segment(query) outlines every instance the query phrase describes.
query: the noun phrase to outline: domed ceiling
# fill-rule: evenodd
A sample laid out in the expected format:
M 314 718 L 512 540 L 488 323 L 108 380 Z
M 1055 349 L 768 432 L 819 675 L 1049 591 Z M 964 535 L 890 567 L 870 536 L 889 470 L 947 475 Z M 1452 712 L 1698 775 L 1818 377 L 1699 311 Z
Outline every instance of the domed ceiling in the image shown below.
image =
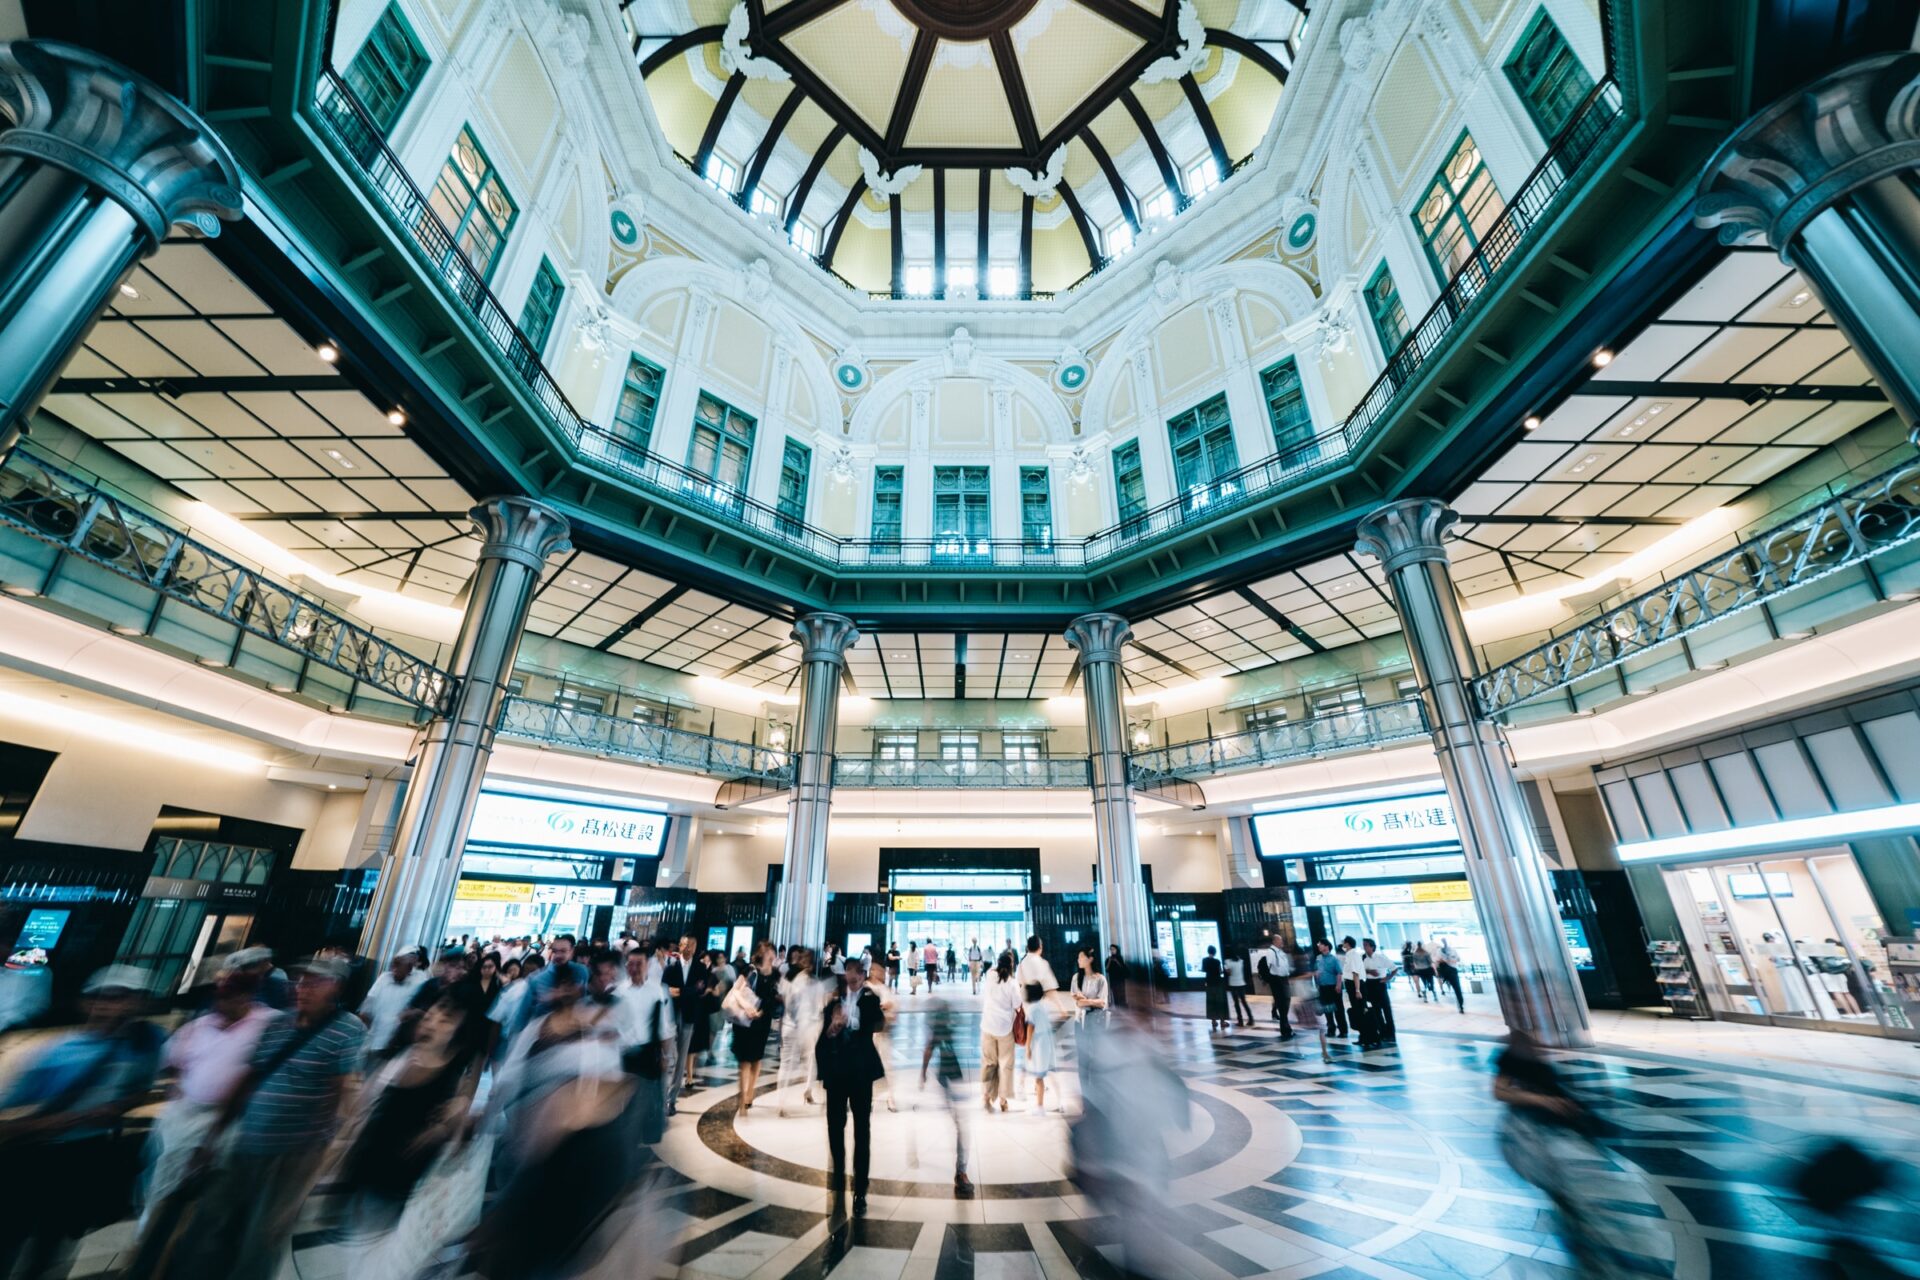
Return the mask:
M 665 0 L 622 10 L 657 123 L 671 148 L 726 198 L 776 227 L 803 253 L 873 297 L 1042 297 L 1086 277 L 1222 183 L 1263 141 L 1293 67 L 1307 19 L 1307 0 Z

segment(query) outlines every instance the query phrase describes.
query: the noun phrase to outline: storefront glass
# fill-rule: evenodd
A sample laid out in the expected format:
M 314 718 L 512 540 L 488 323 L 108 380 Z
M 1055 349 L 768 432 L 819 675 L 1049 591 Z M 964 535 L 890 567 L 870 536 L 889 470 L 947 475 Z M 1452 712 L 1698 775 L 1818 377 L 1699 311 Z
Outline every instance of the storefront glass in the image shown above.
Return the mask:
M 1904 1030 L 1905 1016 L 1888 1014 L 1891 978 L 1883 924 L 1851 854 L 1843 850 L 1822 850 L 1747 861 L 1731 861 L 1669 869 L 1664 874 L 1689 937 L 1709 1006 L 1720 1013 L 1800 1025 L 1892 1026 Z
M 942 957 L 950 945 L 961 963 L 976 940 L 991 959 L 1008 946 L 1021 955 L 1030 931 L 1030 878 L 1026 872 L 902 872 L 894 872 L 890 879 L 891 931 L 887 941 L 905 949 L 910 941 L 921 949 L 931 940 Z

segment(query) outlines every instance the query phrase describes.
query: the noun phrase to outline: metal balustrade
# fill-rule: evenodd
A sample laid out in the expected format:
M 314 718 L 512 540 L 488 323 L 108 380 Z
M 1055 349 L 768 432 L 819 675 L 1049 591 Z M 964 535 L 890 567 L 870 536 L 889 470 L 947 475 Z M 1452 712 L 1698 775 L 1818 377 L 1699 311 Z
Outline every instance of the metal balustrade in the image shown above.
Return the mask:
M 1534 698 L 1618 666 L 1639 655 L 1920 537 L 1920 458 L 1909 457 L 1888 470 L 1555 637 L 1475 680 L 1474 693 L 1482 713 L 1497 716 Z
M 1130 757 L 1130 775 L 1135 789 L 1160 790 L 1179 782 L 1262 765 L 1275 764 L 1427 737 L 1430 731 L 1423 704 L 1417 699 L 1403 699 L 1264 728 L 1137 752 Z
M 300 664 L 317 664 L 407 705 L 434 714 L 444 710 L 454 689 L 453 677 L 435 665 L 401 649 L 318 602 L 209 547 L 163 521 L 17 445 L 0 470 L 0 524 L 150 590 L 160 603 L 177 602 L 292 652 Z M 143 629 L 150 632 L 159 604 Z
M 643 763 L 737 781 L 747 779 L 769 784 L 771 789 L 784 789 L 792 785 L 794 762 L 790 754 L 753 744 L 685 731 L 600 712 L 511 696 L 505 698 L 496 728 L 500 734 L 559 748 L 632 759 Z
M 1003 758 L 882 760 L 865 757 L 840 756 L 834 762 L 834 782 L 837 787 L 853 789 L 1091 789 L 1090 764 L 1085 757 Z
M 581 416 L 545 368 L 537 348 L 521 332 L 406 171 L 353 91 L 332 69 L 324 69 L 316 87 L 314 114 L 321 129 L 449 299 L 465 312 L 552 425 L 573 445 L 578 459 L 748 530 L 830 568 L 1042 572 L 1089 568 L 1339 467 L 1380 428 L 1405 390 L 1446 345 L 1479 298 L 1497 282 L 1536 228 L 1555 214 L 1578 173 L 1603 150 L 1626 118 L 1621 90 L 1610 75 L 1595 86 L 1426 313 L 1344 423 L 1078 541 L 1057 540 L 1043 547 L 1016 540 L 981 540 L 952 535 L 908 542 L 839 537 L 627 441 Z

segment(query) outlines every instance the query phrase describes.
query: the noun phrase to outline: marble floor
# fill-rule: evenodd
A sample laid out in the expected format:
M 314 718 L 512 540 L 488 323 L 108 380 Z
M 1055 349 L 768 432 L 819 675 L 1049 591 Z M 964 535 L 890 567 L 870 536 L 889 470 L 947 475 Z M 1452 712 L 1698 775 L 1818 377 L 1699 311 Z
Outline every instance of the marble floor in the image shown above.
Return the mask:
M 1399 1045 L 1367 1052 L 1337 1039 L 1325 1064 L 1313 1039 L 1278 1040 L 1259 1002 L 1260 1028 L 1210 1035 L 1197 1002 L 1178 997 L 1152 1031 L 1191 1092 L 1190 1126 L 1173 1145 L 1172 1179 L 1156 1203 L 1167 1274 L 1200 1278 L 1561 1277 L 1575 1274 L 1550 1202 L 1510 1170 L 1498 1142 L 1502 1108 L 1490 1095 L 1500 1029 L 1484 998 L 1464 1013 L 1414 1004 L 1402 1013 Z M 1012 1112 L 986 1114 L 971 1083 L 957 1113 L 969 1123 L 974 1196 L 954 1196 L 954 1110 L 916 1081 L 932 1000 L 950 1000 L 972 1035 L 970 996 L 903 997 L 891 1032 L 892 1104 L 875 1102 L 873 1192 L 864 1220 L 830 1214 L 821 1110 L 764 1086 L 750 1115 L 739 1115 L 731 1061 L 722 1052 L 658 1145 L 665 1186 L 656 1196 L 684 1280 L 808 1277 L 896 1280 L 1121 1275 L 1123 1222 L 1075 1185 L 1069 1142 L 1079 1100 L 1071 1037 L 1064 1037 L 1045 1112 L 1035 1110 L 1028 1080 Z M 1893 1182 L 1853 1211 L 1847 1231 L 1907 1273 L 1920 1277 L 1920 1241 L 1911 1226 L 1920 1165 L 1920 1052 L 1913 1045 L 1782 1029 L 1665 1023 L 1646 1015 L 1600 1016 L 1601 1048 L 1560 1057 L 1567 1085 L 1605 1117 L 1606 1131 L 1577 1159 L 1580 1186 L 1601 1231 L 1645 1275 L 1780 1280 L 1822 1275 L 1832 1222 L 1794 1195 L 1791 1179 L 1805 1157 L 1834 1137 L 1849 1139 L 1888 1162 Z M 352 1273 L 350 1256 L 318 1229 L 303 1231 L 282 1280 L 332 1280 Z M 89 1237 L 73 1275 L 106 1272 L 126 1247 L 124 1226 Z M 1800 1038 L 1761 1055 L 1741 1047 L 1769 1037 Z

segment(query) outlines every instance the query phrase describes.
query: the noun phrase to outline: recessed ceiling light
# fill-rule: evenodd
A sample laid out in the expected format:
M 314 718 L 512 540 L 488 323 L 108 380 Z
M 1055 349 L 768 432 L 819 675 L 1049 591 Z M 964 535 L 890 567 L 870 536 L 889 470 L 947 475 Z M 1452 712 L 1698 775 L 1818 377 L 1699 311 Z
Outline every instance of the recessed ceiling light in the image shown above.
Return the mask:
M 355 464 L 344 457 L 340 451 L 335 449 L 327 449 L 322 451 L 343 469 L 354 469 Z
M 1802 289 L 1790 297 L 1785 305 L 1791 308 L 1798 308 L 1810 301 L 1812 296 L 1810 290 Z
M 1529 415 L 1523 422 L 1523 428 L 1528 431 L 1533 431 L 1538 429 L 1541 424 L 1541 419 L 1537 416 Z
M 889 655 L 896 660 L 905 660 L 908 656 L 906 653 L 896 652 Z
M 396 407 L 389 410 L 386 416 L 388 422 L 392 425 L 397 427 L 406 425 L 407 416 L 402 409 Z
M 119 292 L 123 297 L 131 299 L 136 299 L 141 296 L 138 290 L 130 284 L 122 283 L 119 287 Z
M 322 342 L 316 348 L 316 354 L 323 362 L 331 364 L 337 362 L 340 353 L 336 345 L 330 342 Z
M 1592 365 L 1597 368 L 1604 368 L 1614 360 L 1614 353 L 1607 349 L 1601 349 L 1592 355 Z

